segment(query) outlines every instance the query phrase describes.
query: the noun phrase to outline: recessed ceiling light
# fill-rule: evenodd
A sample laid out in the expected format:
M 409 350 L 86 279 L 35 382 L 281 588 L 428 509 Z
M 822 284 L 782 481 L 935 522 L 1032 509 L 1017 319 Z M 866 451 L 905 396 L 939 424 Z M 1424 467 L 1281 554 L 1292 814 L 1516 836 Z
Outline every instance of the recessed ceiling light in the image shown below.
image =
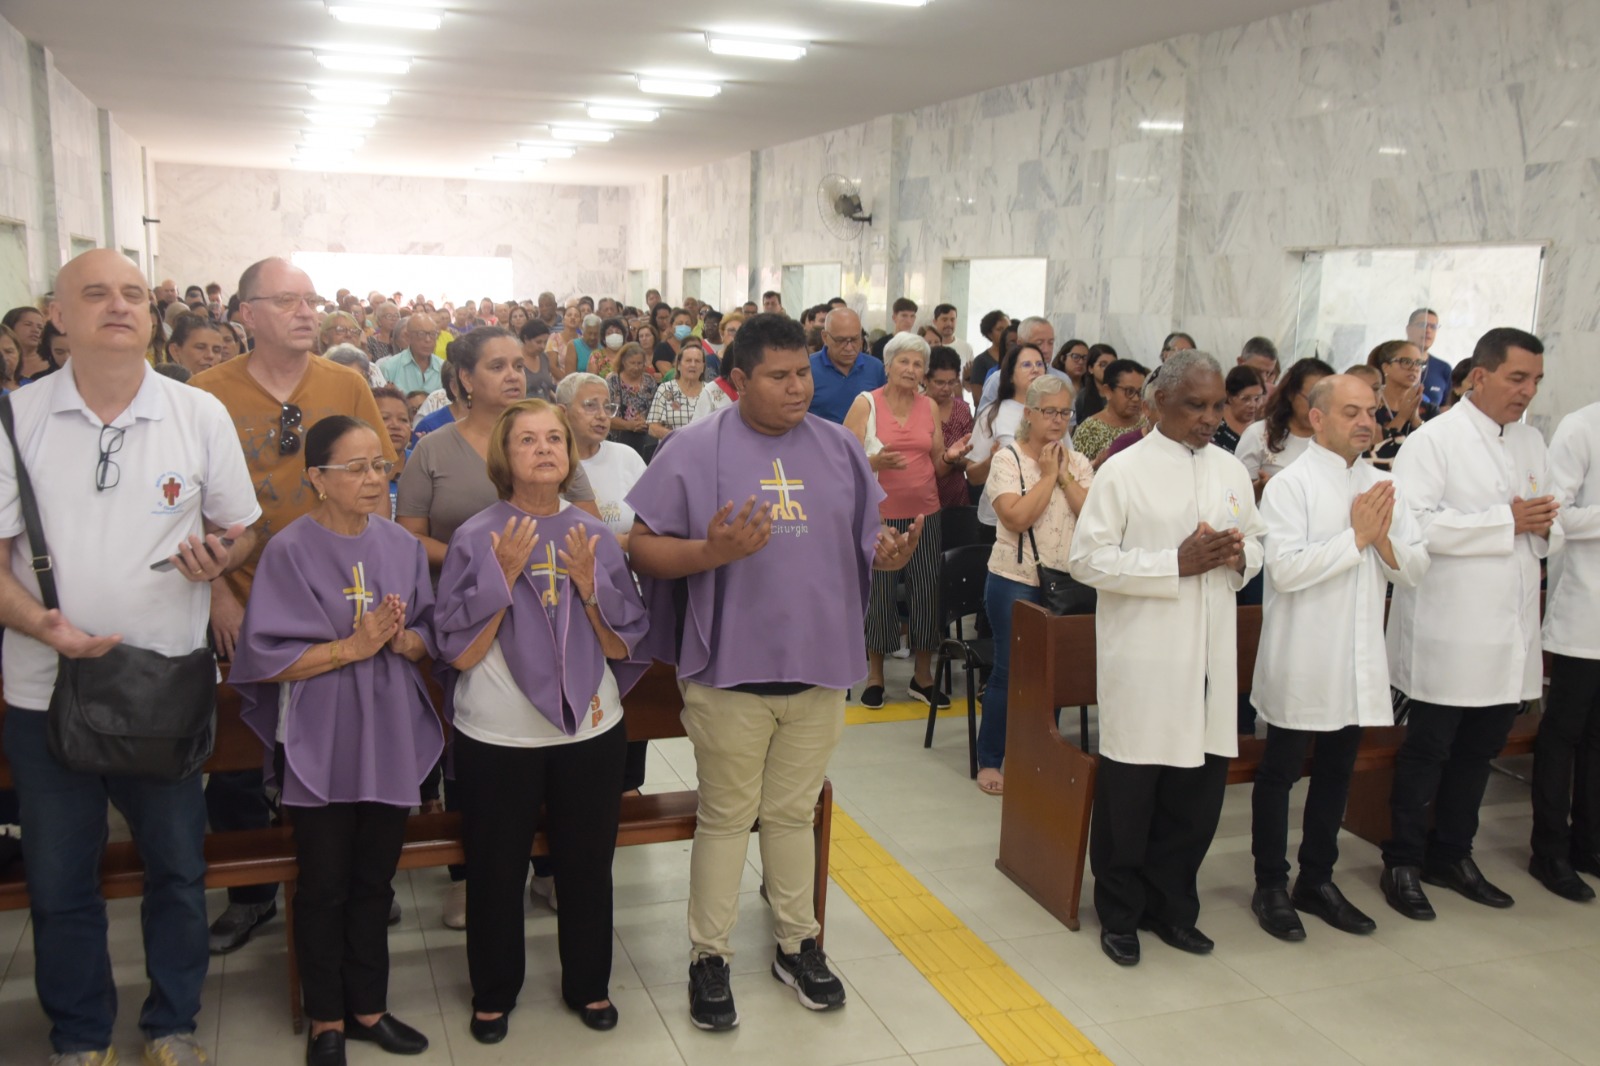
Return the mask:
M 797 60 L 808 52 L 804 43 L 721 36 L 707 33 L 706 37 L 709 50 L 714 54 L 752 58 L 758 58 L 790 61 Z
M 298 147 L 302 149 L 353 149 L 364 142 L 364 135 L 346 130 L 326 130 L 302 130 Z
M 605 121 L 647 122 L 656 121 L 661 113 L 657 110 L 622 106 L 591 104 L 586 107 L 590 118 Z
M 336 19 L 344 23 L 399 29 L 438 30 L 442 18 L 436 11 L 426 8 L 368 4 L 328 4 L 328 11 Z
M 552 125 L 550 129 L 552 137 L 559 141 L 575 141 L 593 143 L 605 143 L 614 139 L 614 132 L 608 128 L 598 127 L 567 125 L 558 126 Z
M 408 56 L 347 49 L 339 52 L 315 52 L 317 61 L 326 69 L 347 72 L 393 74 L 406 74 L 413 60 Z
M 326 110 L 328 111 L 306 111 L 307 118 L 313 125 L 321 127 L 352 129 L 371 128 L 375 122 L 373 114 L 355 111 Z
M 721 91 L 721 85 L 714 82 L 644 76 L 640 75 L 637 80 L 640 90 L 648 94 L 657 95 L 671 95 L 709 98 L 717 96 Z
M 388 104 L 391 98 L 390 92 L 382 87 L 359 84 L 330 84 L 308 86 L 311 96 L 323 103 L 359 105 L 380 107 Z
M 571 159 L 575 154 L 575 149 L 569 146 L 549 144 L 524 143 L 519 145 L 519 151 L 524 158 L 533 159 Z

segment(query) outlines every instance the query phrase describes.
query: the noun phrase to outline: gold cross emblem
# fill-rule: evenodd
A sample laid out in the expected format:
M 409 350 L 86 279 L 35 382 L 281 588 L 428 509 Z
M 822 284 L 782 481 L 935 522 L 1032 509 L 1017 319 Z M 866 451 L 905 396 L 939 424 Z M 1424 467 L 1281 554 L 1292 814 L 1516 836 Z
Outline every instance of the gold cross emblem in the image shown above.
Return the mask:
M 781 459 L 775 459 L 772 464 L 774 475 L 773 479 L 762 479 L 759 483 L 763 491 L 778 493 L 778 500 L 773 509 L 774 517 L 788 521 L 806 521 L 806 515 L 798 501 L 792 498 L 791 493 L 805 490 L 803 480 L 787 478 Z
M 373 594 L 365 585 L 364 563 L 357 563 L 352 568 L 353 585 L 342 590 L 346 599 L 353 602 L 355 606 L 355 623 L 359 624 L 364 615 L 373 602 Z
M 566 575 L 565 569 L 558 564 L 554 544 L 546 544 L 543 561 L 530 565 L 529 570 L 530 575 L 548 574 L 548 586 L 541 594 L 541 602 L 547 606 L 555 606 L 559 601 L 557 578 Z

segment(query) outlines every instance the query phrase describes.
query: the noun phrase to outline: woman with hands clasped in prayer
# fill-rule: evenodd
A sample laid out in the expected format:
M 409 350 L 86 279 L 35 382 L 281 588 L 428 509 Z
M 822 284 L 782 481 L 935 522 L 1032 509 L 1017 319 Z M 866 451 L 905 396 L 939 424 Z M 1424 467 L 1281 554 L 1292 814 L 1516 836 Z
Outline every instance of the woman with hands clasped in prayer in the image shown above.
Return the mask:
M 502 1041 L 525 976 L 523 884 L 542 805 L 559 895 L 558 934 L 563 1000 L 592 1029 L 611 1030 L 619 1018 L 608 996 L 612 953 L 612 863 L 623 787 L 626 743 L 621 697 L 644 668 L 626 661 L 647 627 L 645 608 L 617 540 L 603 522 L 560 499 L 580 465 L 575 443 L 563 409 L 537 399 L 509 405 L 491 430 L 487 470 L 500 500 L 457 528 L 439 577 L 437 623 L 441 653 L 458 673 L 453 686 L 455 788 L 460 792 L 467 873 L 467 956 L 473 992 L 472 1036 L 482 1044 Z
M 243 719 L 272 751 L 283 806 L 294 829 L 298 868 L 294 931 L 310 1032 L 306 1060 L 309 1066 L 343 1066 L 346 1039 L 374 1042 L 393 1054 L 419 1054 L 429 1046 L 425 1037 L 387 1012 L 387 925 L 407 815 L 420 801 L 420 786 L 443 750 L 443 734 L 416 663 L 433 652 L 433 595 L 425 551 L 419 541 L 387 518 L 389 462 L 372 427 L 346 415 L 320 420 L 305 436 L 306 477 L 319 496 L 317 506 L 273 537 L 261 555 L 228 680 L 241 694 Z

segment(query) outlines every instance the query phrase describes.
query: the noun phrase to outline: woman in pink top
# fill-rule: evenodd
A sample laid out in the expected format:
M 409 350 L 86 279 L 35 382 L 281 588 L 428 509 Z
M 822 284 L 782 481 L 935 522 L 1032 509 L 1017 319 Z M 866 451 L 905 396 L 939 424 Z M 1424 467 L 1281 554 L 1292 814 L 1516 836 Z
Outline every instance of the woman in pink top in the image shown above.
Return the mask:
M 938 615 L 938 578 L 942 552 L 938 516 L 940 508 L 938 478 L 949 473 L 971 447 L 967 436 L 947 446 L 933 400 L 920 392 L 930 351 L 926 342 L 912 333 L 899 333 L 889 341 L 884 350 L 887 385 L 856 398 L 843 423 L 866 445 L 870 462 L 886 495 L 879 508 L 884 524 L 903 533 L 919 515 L 924 517 L 922 536 L 909 563 L 899 573 L 874 572 L 866 626 L 869 673 L 860 702 L 870 709 L 884 706 L 883 658 L 899 648 L 900 630 L 896 596 L 896 578 L 905 577 L 910 615 L 910 644 L 916 664 L 908 695 L 940 708 L 950 702 L 934 685 L 931 661 L 941 639 Z

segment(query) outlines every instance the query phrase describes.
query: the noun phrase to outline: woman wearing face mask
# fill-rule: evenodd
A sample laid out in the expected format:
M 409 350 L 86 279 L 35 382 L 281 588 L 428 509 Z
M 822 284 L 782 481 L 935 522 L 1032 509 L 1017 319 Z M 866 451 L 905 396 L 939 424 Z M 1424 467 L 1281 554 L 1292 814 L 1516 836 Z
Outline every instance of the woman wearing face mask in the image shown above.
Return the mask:
M 617 318 L 604 319 L 600 327 L 601 345 L 590 356 L 586 372 L 593 374 L 603 379 L 616 368 L 616 355 L 627 341 L 627 333 L 625 325 Z
M 692 317 L 688 311 L 679 309 L 672 312 L 670 329 L 661 343 L 657 344 L 653 354 L 655 370 L 658 376 L 668 375 L 675 366 L 678 354 L 684 342 L 691 336 L 693 328 Z
M 704 379 L 706 358 L 701 342 L 690 339 L 680 350 L 674 379 L 662 383 L 655 393 L 648 417 L 648 432 L 654 439 L 663 439 L 675 430 L 689 424 L 694 418 L 697 403 L 705 387 Z

